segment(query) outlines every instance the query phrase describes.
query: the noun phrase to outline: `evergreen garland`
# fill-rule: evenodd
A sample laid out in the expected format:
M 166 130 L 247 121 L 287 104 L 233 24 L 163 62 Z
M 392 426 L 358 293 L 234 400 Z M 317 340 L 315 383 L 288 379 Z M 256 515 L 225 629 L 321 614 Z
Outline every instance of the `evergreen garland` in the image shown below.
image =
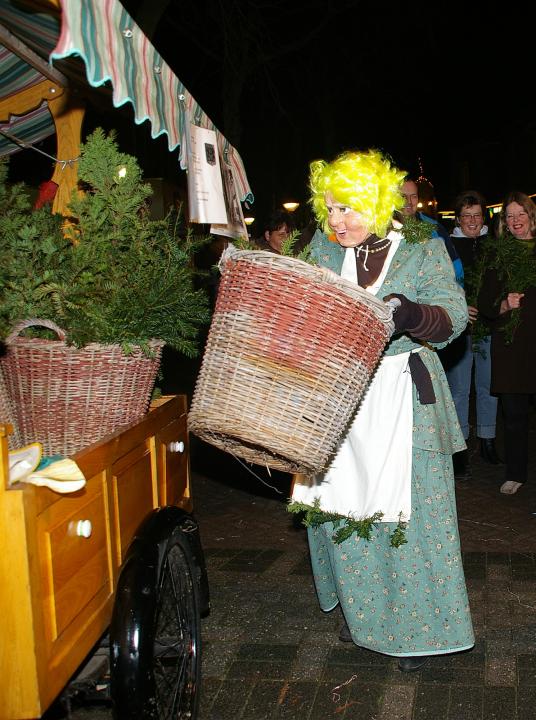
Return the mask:
M 492 269 L 497 273 L 501 288 L 500 295 L 494 300 L 497 305 L 511 292 L 524 292 L 530 287 L 536 287 L 536 257 L 533 243 L 516 239 L 507 229 L 498 239 L 490 236 L 483 243 L 478 260 L 473 269 L 468 276 L 469 283 L 472 290 L 471 297 L 468 297 L 468 303 L 476 306 L 479 293 L 482 287 L 486 271 Z M 512 342 L 517 328 L 521 319 L 521 309 L 517 308 L 504 315 L 504 322 L 501 326 L 501 331 L 507 344 Z M 478 341 L 490 333 L 486 324 L 478 319 L 472 326 L 473 344 L 478 346 Z
M 340 544 L 354 535 L 369 541 L 373 530 L 383 517 L 383 513 L 379 512 L 370 517 L 358 520 L 335 513 L 327 512 L 320 509 L 320 502 L 317 497 L 312 505 L 291 501 L 287 507 L 289 512 L 303 515 L 302 521 L 305 527 L 316 527 L 327 522 L 332 522 L 335 530 L 332 536 L 334 543 Z M 390 536 L 390 546 L 397 548 L 407 542 L 405 535 L 405 524 L 400 519 L 397 526 Z
M 402 227 L 401 231 L 405 239 L 408 244 L 419 244 L 428 241 L 432 238 L 434 228 L 432 223 L 422 221 L 413 216 L 408 216 L 403 219 Z
M 317 264 L 311 257 L 311 250 L 310 245 L 305 246 L 300 252 L 296 253 L 295 250 L 295 246 L 300 234 L 299 230 L 294 230 L 289 233 L 289 235 L 283 242 L 281 248 L 281 255 L 295 258 L 311 264 Z

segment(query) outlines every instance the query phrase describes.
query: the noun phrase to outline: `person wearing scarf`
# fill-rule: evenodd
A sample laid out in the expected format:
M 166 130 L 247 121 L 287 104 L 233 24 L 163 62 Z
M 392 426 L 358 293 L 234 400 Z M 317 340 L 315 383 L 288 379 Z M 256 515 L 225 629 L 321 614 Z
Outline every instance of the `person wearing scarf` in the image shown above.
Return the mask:
M 317 521 L 307 529 L 315 585 L 322 610 L 330 611 L 340 604 L 345 622 L 339 638 L 370 650 L 398 657 L 400 671 L 418 670 L 431 656 L 471 649 L 474 639 L 460 550 L 451 455 L 465 447 L 446 377 L 436 352 L 464 330 L 469 320 L 463 290 L 456 283 L 453 267 L 442 239 L 411 235 L 409 225 L 393 224 L 393 214 L 404 204 L 399 188 L 405 176 L 377 151 L 344 153 L 332 162 L 314 161 L 309 172 L 313 207 L 322 230 L 312 239 L 312 255 L 316 261 L 386 301 L 395 298 L 401 303 L 394 313 L 395 333 L 388 344 L 361 405 L 324 475 L 295 477 L 291 501 L 315 510 Z M 351 531 L 361 526 L 362 520 L 370 532 Z M 341 541 L 340 528 L 347 529 Z

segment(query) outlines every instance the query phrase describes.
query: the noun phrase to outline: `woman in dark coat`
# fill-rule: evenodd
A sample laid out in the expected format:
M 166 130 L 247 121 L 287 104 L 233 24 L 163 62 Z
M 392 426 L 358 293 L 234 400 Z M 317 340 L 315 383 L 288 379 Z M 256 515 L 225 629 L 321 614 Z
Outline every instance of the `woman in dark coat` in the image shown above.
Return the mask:
M 490 337 L 488 331 L 479 339 L 477 348 L 473 347 L 472 327 L 478 317 L 476 303 L 474 275 L 483 249 L 488 242 L 488 228 L 485 222 L 487 211 L 485 199 L 478 191 L 467 191 L 460 194 L 455 202 L 456 224 L 451 239 L 462 262 L 464 273 L 464 287 L 467 299 L 470 322 L 462 335 L 454 341 L 440 354 L 447 376 L 463 434 L 466 442 L 470 436 L 469 412 L 472 378 L 474 369 L 474 380 L 476 423 L 476 435 L 479 440 L 481 458 L 492 464 L 501 464 L 495 448 L 497 397 L 490 393 L 491 369 Z M 471 477 L 468 450 L 453 455 L 455 478 L 466 480 Z M 484 328 L 486 323 L 478 323 Z
M 512 192 L 505 198 L 500 215 L 498 234 L 493 255 L 483 279 L 478 302 L 479 311 L 490 321 L 492 329 L 491 355 L 492 361 L 491 391 L 500 397 L 504 420 L 505 468 L 505 481 L 501 487 L 501 493 L 514 494 L 527 481 L 528 451 L 528 426 L 530 399 L 536 392 L 536 255 L 535 248 L 536 226 L 536 207 L 530 198 L 522 193 Z

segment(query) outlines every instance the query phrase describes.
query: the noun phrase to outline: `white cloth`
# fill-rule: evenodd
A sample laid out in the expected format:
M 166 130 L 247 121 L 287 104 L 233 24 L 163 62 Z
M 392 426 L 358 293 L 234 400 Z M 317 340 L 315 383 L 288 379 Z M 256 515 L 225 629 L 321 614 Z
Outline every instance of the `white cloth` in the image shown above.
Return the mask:
M 292 497 L 294 501 L 312 505 L 318 499 L 322 510 L 359 519 L 369 517 L 378 512 L 383 513 L 382 522 L 409 521 L 411 513 L 412 428 L 413 422 L 412 393 L 412 380 L 408 365 L 410 352 L 391 356 L 384 355 L 347 434 L 341 443 L 325 475 L 312 477 L 296 476 Z M 392 243 L 379 278 L 367 290 L 375 295 L 382 284 L 400 240 L 400 234 L 391 231 Z M 343 278 L 357 282 L 357 275 L 354 248 L 349 248 L 346 252 L 341 273 Z
M 365 289 L 372 294 L 376 295 L 384 280 L 394 255 L 399 246 L 402 235 L 398 232 L 393 230 L 389 232 L 386 238 L 391 240 L 391 244 L 382 269 L 377 279 L 369 286 Z M 341 277 L 358 284 L 356 261 L 355 254 L 355 248 L 347 248 L 345 254 L 341 271 Z
M 382 522 L 408 521 L 411 513 L 412 419 L 412 381 L 408 366 L 409 353 L 392 356 L 384 356 L 349 431 L 340 446 L 326 474 L 312 477 L 296 476 L 292 497 L 295 501 L 311 505 L 318 499 L 322 510 L 359 519 L 369 517 L 378 512 L 383 513 Z

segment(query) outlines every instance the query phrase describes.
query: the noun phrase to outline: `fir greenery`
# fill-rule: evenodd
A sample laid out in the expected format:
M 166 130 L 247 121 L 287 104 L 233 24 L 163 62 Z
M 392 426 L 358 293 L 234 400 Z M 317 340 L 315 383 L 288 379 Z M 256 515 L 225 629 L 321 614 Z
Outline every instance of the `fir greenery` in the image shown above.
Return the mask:
M 286 256 L 294 257 L 310 264 L 317 264 L 311 256 L 311 249 L 308 243 L 300 252 L 296 253 L 295 247 L 300 234 L 298 230 L 293 230 L 283 242 L 281 248 L 281 255 Z
M 518 240 L 509 231 L 505 231 L 498 239 L 489 235 L 482 246 L 478 261 L 468 278 L 472 293 L 467 302 L 476 306 L 479 293 L 482 287 L 486 272 L 490 270 L 497 273 L 501 289 L 500 294 L 495 301 L 497 307 L 509 292 L 524 292 L 530 287 L 536 287 L 536 257 L 532 243 Z M 501 325 L 501 331 L 507 344 L 511 343 L 520 321 L 520 309 L 514 309 L 505 316 L 504 321 Z M 479 340 L 489 334 L 489 330 L 482 320 L 477 319 L 472 328 L 473 344 L 478 345 Z
M 300 252 L 296 253 L 295 247 L 300 235 L 300 230 L 294 230 L 290 232 L 288 237 L 282 243 L 280 255 L 289 257 L 293 257 L 313 265 L 317 263 L 315 261 L 311 256 L 311 249 L 309 244 L 304 247 Z M 257 249 L 249 238 L 241 238 L 233 241 L 233 244 L 240 250 L 250 250 Z
M 69 342 L 81 347 L 91 342 L 121 344 L 126 351 L 137 345 L 144 347 L 151 338 L 163 339 L 168 345 L 188 356 L 197 353 L 197 338 L 200 327 L 210 320 L 206 292 L 195 287 L 194 253 L 208 238 L 196 238 L 190 230 L 180 238 L 181 225 L 178 216 L 171 214 L 163 220 L 151 220 L 147 204 L 152 189 L 142 181 L 141 170 L 135 158 L 120 152 L 113 136 L 97 129 L 80 149 L 79 176 L 83 192 L 74 193 L 69 207 L 70 217 L 67 223 L 47 207 L 33 212 L 24 185 L 7 185 L 7 163 L 0 164 L 0 212 L 3 219 L 0 231 L 0 336 L 5 337 L 17 322 L 30 317 L 51 319 L 65 330 Z
M 332 522 L 335 530 L 332 536 L 333 541 L 337 544 L 344 542 L 354 534 L 370 542 L 372 531 L 381 520 L 383 515 L 380 511 L 370 517 L 357 520 L 353 518 L 329 512 L 321 511 L 318 498 L 312 506 L 294 501 L 290 502 L 287 507 L 289 512 L 303 515 L 302 521 L 305 527 L 316 527 L 327 522 Z M 405 531 L 405 524 L 400 520 L 390 536 L 390 546 L 397 548 L 406 543 Z
M 418 244 L 430 240 L 433 234 L 433 226 L 431 223 L 421 221 L 414 216 L 402 217 L 404 216 L 398 216 L 403 218 L 403 225 L 402 232 L 405 239 L 408 244 Z

